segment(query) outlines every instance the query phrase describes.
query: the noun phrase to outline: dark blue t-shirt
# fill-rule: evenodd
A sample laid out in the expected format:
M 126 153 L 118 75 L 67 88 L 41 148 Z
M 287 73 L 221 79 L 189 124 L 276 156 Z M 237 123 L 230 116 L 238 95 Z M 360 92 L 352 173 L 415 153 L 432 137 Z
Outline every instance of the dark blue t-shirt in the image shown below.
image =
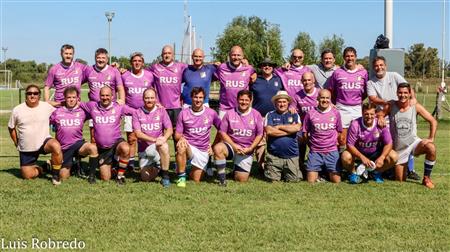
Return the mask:
M 258 111 L 263 117 L 269 112 L 276 109 L 275 108 L 271 100 L 273 96 L 275 96 L 278 91 L 283 89 L 282 81 L 278 76 L 274 75 L 270 80 L 266 80 L 263 76 L 258 76 L 255 82 L 250 85 L 250 90 L 253 94 L 253 100 L 252 107 Z
M 277 137 L 272 137 L 268 136 L 268 152 L 273 155 L 282 158 L 291 158 L 299 155 L 298 142 L 297 137 L 297 133 L 294 133 L 287 136 Z M 282 114 L 277 113 L 275 110 L 270 112 L 266 115 L 265 126 L 273 126 L 300 123 L 300 118 L 298 114 L 292 114 L 289 112 Z
M 183 84 L 182 98 L 185 104 L 192 105 L 192 101 L 190 95 L 191 90 L 195 87 L 202 87 L 205 91 L 205 98 L 204 103 L 208 103 L 209 99 L 209 95 L 211 82 L 214 74 L 216 70 L 216 66 L 211 64 L 207 65 L 203 65 L 200 69 L 196 69 L 194 66 L 190 65 L 184 70 L 182 78 Z

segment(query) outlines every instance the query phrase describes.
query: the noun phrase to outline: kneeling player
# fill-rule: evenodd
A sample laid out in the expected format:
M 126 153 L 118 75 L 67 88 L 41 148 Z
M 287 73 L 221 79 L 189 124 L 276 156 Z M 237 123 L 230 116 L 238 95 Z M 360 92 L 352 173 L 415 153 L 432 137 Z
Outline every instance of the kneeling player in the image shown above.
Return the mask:
M 356 184 L 361 181 L 360 177 L 355 170 L 355 159 L 358 159 L 367 168 L 372 171 L 375 182 L 379 183 L 383 183 L 382 172 L 394 166 L 397 160 L 397 153 L 392 150 L 392 140 L 388 127 L 380 128 L 375 117 L 376 113 L 375 110 L 377 105 L 366 103 L 362 107 L 362 117 L 356 119 L 351 122 L 347 137 L 347 150 L 341 154 L 341 159 L 343 167 L 350 172 L 349 181 L 352 184 Z
M 178 169 L 178 174 L 179 178 L 177 182 L 178 187 L 186 187 L 186 175 L 185 171 L 187 159 L 191 160 L 192 168 L 190 174 L 190 178 L 196 182 L 200 181 L 205 172 L 211 150 L 209 145 L 211 128 L 213 125 L 219 130 L 220 120 L 216 112 L 203 104 L 205 93 L 204 89 L 200 87 L 194 87 L 191 92 L 192 106 L 189 107 L 182 110 L 178 118 L 176 126 L 175 139 L 177 142 L 177 146 L 176 161 Z
M 243 182 L 249 181 L 248 180 L 251 169 L 253 160 L 253 152 L 261 140 L 263 135 L 263 120 L 259 112 L 249 106 L 252 104 L 252 93 L 247 90 L 240 90 L 237 96 L 238 104 L 237 108 L 226 112 L 220 126 L 220 132 L 223 142 L 214 145 L 215 162 L 217 167 L 220 185 L 225 186 L 226 184 L 225 175 L 226 159 L 230 160 L 234 160 L 234 177 L 236 181 Z
M 309 183 L 314 183 L 318 178 L 318 174 L 324 167 L 329 175 L 330 181 L 334 183 L 338 183 L 341 181 L 340 172 L 338 168 L 339 153 L 338 151 L 337 144 L 338 138 L 342 131 L 342 126 L 340 114 L 331 104 L 331 94 L 329 90 L 324 89 L 319 92 L 318 101 L 319 103 L 317 107 L 307 112 L 302 129 L 303 135 L 310 149 L 308 156 L 307 167 L 307 179 Z
M 132 119 L 134 132 L 138 140 L 139 161 L 140 171 L 142 181 L 151 181 L 155 179 L 158 174 L 160 169 L 162 170 L 162 178 L 161 182 L 164 187 L 170 187 L 170 182 L 168 172 L 170 160 L 169 148 L 167 140 L 173 133 L 173 128 L 169 116 L 164 108 L 156 106 L 156 91 L 152 88 L 147 88 L 143 94 L 144 106 L 134 111 Z
M 89 156 L 89 162 L 90 170 L 88 179 L 90 183 L 95 183 L 95 172 L 98 165 L 98 155 L 97 148 L 95 144 L 85 142 L 83 139 L 83 125 L 86 119 L 86 115 L 83 109 L 80 108 L 77 104 L 79 100 L 79 90 L 74 86 L 64 89 L 64 107 L 57 108 L 50 117 L 50 123 L 56 127 L 56 139 L 60 142 L 63 155 L 63 160 L 62 167 L 60 174 L 61 179 L 67 179 L 70 175 L 70 171 L 72 167 L 74 157 L 82 157 Z

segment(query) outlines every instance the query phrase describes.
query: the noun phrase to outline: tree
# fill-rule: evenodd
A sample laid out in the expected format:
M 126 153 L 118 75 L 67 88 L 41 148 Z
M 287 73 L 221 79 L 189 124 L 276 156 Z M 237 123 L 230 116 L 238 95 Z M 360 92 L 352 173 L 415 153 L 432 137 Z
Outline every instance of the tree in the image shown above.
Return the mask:
M 319 51 L 321 52 L 325 49 L 330 49 L 333 53 L 335 57 L 336 63 L 338 65 L 342 65 L 344 62 L 342 53 L 345 45 L 345 41 L 342 37 L 335 34 L 333 34 L 331 38 L 329 37 L 325 37 L 322 41 L 319 46 Z
M 361 64 L 365 69 L 369 69 L 369 56 L 365 56 L 364 58 L 357 59 L 356 63 Z
M 315 42 L 313 41 L 308 33 L 304 32 L 299 32 L 299 33 L 295 39 L 292 46 L 292 50 L 297 48 L 302 50 L 304 53 L 304 64 L 307 65 L 313 64 L 317 63 L 317 59 L 316 46 Z
M 405 75 L 408 77 L 435 77 L 439 76 L 439 63 L 438 52 L 437 48 L 425 47 L 423 43 L 419 43 L 417 44 L 413 44 L 405 55 Z
M 210 49 L 213 56 L 216 61 L 225 62 L 228 58 L 228 53 L 232 46 L 238 45 L 243 48 L 245 57 L 247 58 L 250 64 L 255 65 L 262 61 L 265 57 L 269 57 L 278 64 L 282 64 L 284 61 L 282 55 L 283 47 L 282 49 L 281 33 L 278 25 L 269 23 L 266 19 L 263 20 L 256 16 L 247 17 L 239 16 L 234 18 L 230 24 L 229 23 L 223 32 L 216 40 L 216 46 Z
M 111 58 L 111 62 L 118 62 L 120 64 L 120 68 L 131 69 L 131 64 L 129 58 L 124 56 L 120 56 L 118 59 L 116 56 L 112 56 Z

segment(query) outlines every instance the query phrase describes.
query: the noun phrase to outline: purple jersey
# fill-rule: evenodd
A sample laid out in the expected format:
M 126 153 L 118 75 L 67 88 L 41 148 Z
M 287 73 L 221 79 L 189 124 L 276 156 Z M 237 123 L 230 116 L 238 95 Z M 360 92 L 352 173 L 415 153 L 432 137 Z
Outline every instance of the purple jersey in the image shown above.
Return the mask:
M 342 132 L 342 126 L 340 114 L 335 108 L 331 107 L 324 111 L 320 111 L 317 107 L 309 111 L 308 111 L 304 119 L 304 123 L 302 129 L 303 134 L 308 134 L 308 145 L 313 152 L 326 153 L 337 150 L 337 142 L 338 132 Z
M 202 151 L 207 151 L 209 146 L 210 141 L 210 137 L 211 127 L 214 125 L 218 130 L 220 126 L 220 120 L 216 112 L 212 109 L 203 105 L 203 110 L 199 112 L 193 112 L 190 107 L 182 110 L 179 115 L 176 125 L 176 133 L 182 134 L 189 144 L 197 148 Z
M 287 70 L 286 70 L 282 68 L 275 68 L 274 73 L 280 77 L 282 81 L 284 89 L 286 90 L 291 97 L 295 97 L 295 96 L 299 91 L 303 89 L 303 85 L 301 81 L 302 75 L 306 72 L 311 72 L 311 68 L 310 70 L 307 66 L 303 66 L 297 67 L 292 66 Z
M 137 109 L 144 106 L 143 97 L 143 92 L 148 88 L 153 86 L 153 75 L 150 71 L 144 70 L 139 75 L 135 75 L 129 71 L 125 72 L 122 76 L 122 79 L 125 91 L 126 97 L 126 105 L 131 107 Z
M 182 77 L 183 71 L 187 68 L 187 64 L 177 62 L 173 62 L 167 66 L 159 63 L 152 65 L 149 70 L 153 73 L 154 77 L 154 85 L 157 91 L 158 99 L 163 106 L 167 109 L 173 109 L 181 107 L 181 95 Z
M 104 68 L 99 71 L 95 65 L 87 67 L 84 74 L 85 78 L 88 82 L 89 88 L 89 100 L 96 102 L 100 101 L 100 97 L 99 93 L 101 88 L 105 86 L 111 87 L 114 101 L 116 100 L 116 91 L 118 86 L 123 86 L 121 75 L 119 71 L 115 68 L 108 65 Z
M 366 96 L 366 83 L 368 79 L 368 72 L 364 69 L 356 69 L 351 71 L 344 68 L 346 67 L 341 67 L 335 71 L 331 77 L 328 88 L 330 89 L 334 97 L 336 97 L 335 103 L 341 103 L 339 104 L 350 106 L 361 105 Z
M 64 101 L 64 90 L 70 86 L 75 86 L 80 92 L 81 85 L 84 81 L 84 76 L 83 74 L 86 67 L 85 65 L 78 62 L 72 62 L 71 66 L 66 66 L 61 63 L 59 63 L 51 67 L 48 73 L 47 78 L 45 82 L 45 85 L 50 88 L 55 88 L 54 100 L 58 102 Z
M 317 98 L 319 93 L 319 89 L 314 87 L 312 92 L 311 94 L 307 94 L 304 89 L 297 93 L 294 100 L 296 104 L 296 108 L 301 118 L 301 119 L 303 123 L 305 115 L 308 111 L 313 109 L 318 106 L 318 102 Z
M 392 140 L 390 132 L 388 127 L 379 128 L 377 124 L 377 119 L 375 119 L 371 128 L 366 127 L 363 122 L 363 118 L 361 117 L 352 121 L 350 127 L 348 131 L 347 140 L 347 145 L 356 147 L 360 152 L 366 156 L 369 156 L 377 151 L 381 152 L 384 145 L 391 144 Z
M 62 150 L 68 149 L 71 145 L 80 140 L 83 140 L 83 126 L 86 119 L 86 115 L 84 110 L 78 107 L 71 109 L 64 107 L 58 107 L 52 114 L 50 118 L 50 124 L 54 125 L 56 130 L 56 138 L 61 146 Z
M 112 147 L 118 140 L 122 138 L 120 126 L 121 126 L 121 119 L 123 115 L 131 115 L 133 112 L 135 110 L 125 105 L 120 105 L 114 102 L 113 102 L 106 108 L 102 107 L 99 103 L 92 101 L 90 102 L 80 104 L 81 108 L 83 108 L 93 121 L 94 136 L 97 146 L 104 149 Z
M 228 63 L 222 63 L 217 69 L 215 74 L 216 78 L 220 81 L 220 110 L 224 111 L 227 110 L 232 109 L 237 107 L 237 93 L 241 90 L 245 89 L 249 90 L 249 84 L 251 75 L 255 72 L 252 66 L 244 66 L 242 65 L 236 68 L 232 66 Z
M 232 140 L 235 143 L 245 148 L 250 146 L 253 142 L 256 137 L 263 135 L 263 121 L 262 117 L 258 111 L 252 108 L 248 112 L 243 114 L 239 112 L 235 109 L 227 111 L 222 120 L 220 127 L 220 132 L 226 133 Z
M 132 118 L 133 130 L 135 131 L 139 130 L 143 133 L 151 137 L 157 138 L 164 135 L 164 130 L 172 127 L 170 119 L 165 109 L 164 108 L 155 106 L 152 111 L 148 111 L 143 108 L 136 109 L 133 113 Z M 155 142 L 150 142 L 138 140 L 138 151 L 141 152 L 145 150 L 147 146 Z

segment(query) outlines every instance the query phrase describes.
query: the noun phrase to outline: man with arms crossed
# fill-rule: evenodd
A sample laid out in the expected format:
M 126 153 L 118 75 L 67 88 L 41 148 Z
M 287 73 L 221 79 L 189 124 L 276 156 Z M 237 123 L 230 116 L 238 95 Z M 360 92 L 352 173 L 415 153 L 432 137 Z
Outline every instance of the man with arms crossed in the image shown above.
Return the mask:
M 423 185 L 431 189 L 435 187 L 431 179 L 431 173 L 436 161 L 436 148 L 434 143 L 437 127 L 437 122 L 429 112 L 419 103 L 411 104 L 411 86 L 407 83 L 399 83 L 397 90 L 398 101 L 392 101 L 384 107 L 384 111 L 378 115 L 378 120 L 383 121 L 385 115 L 389 115 L 389 120 L 390 130 L 394 143 L 394 149 L 398 154 L 398 160 L 395 169 L 395 179 L 398 181 L 405 181 L 407 168 L 408 159 L 411 154 L 417 156 L 425 154 L 424 169 L 424 176 L 422 182 Z M 419 115 L 429 123 L 430 127 L 428 138 L 424 139 L 420 139 L 417 135 L 417 115 Z
M 310 183 L 314 183 L 318 178 L 318 173 L 324 169 L 328 172 L 330 181 L 334 183 L 338 183 L 341 181 L 340 172 L 338 168 L 339 154 L 337 147 L 337 140 L 342 131 L 342 126 L 339 112 L 331 105 L 331 95 L 330 91 L 326 89 L 322 89 L 319 93 L 318 98 L 318 105 L 315 109 L 308 111 L 304 119 L 302 131 L 304 140 L 303 141 L 308 143 L 310 150 L 306 167 L 307 173 L 307 181 Z
M 194 87 L 191 92 L 192 106 L 182 110 L 178 118 L 176 126 L 175 139 L 177 143 L 176 161 L 178 169 L 178 176 L 177 187 L 186 187 L 186 175 L 185 171 L 186 167 L 186 161 L 191 159 L 192 169 L 189 175 L 191 179 L 196 182 L 200 181 L 205 172 L 211 150 L 210 139 L 211 127 L 213 126 L 219 129 L 220 123 L 220 119 L 215 111 L 208 107 L 204 106 L 204 99 L 205 91 L 200 87 Z
M 161 169 L 162 177 L 161 183 L 165 188 L 170 186 L 169 174 L 168 174 L 170 159 L 169 147 L 167 141 L 169 137 L 173 134 L 173 128 L 169 116 L 164 108 L 156 106 L 157 98 L 156 92 L 153 88 L 149 88 L 144 91 L 143 97 L 144 105 L 140 108 L 135 110 L 132 117 L 134 132 L 138 140 L 139 162 L 139 166 L 141 170 L 141 177 L 142 181 L 151 181 L 155 179 Z
M 81 85 L 84 81 L 84 71 L 86 66 L 78 62 L 74 61 L 74 47 L 68 44 L 64 44 L 61 48 L 61 62 L 52 66 L 49 70 L 45 83 L 44 92 L 44 100 L 54 106 L 60 106 L 62 101 L 64 101 L 64 96 L 63 92 L 67 87 L 72 86 L 76 87 L 79 92 L 80 92 Z M 51 87 L 55 89 L 54 99 L 52 102 L 50 99 L 50 91 Z
M 55 108 L 48 103 L 40 101 L 40 90 L 38 86 L 31 84 L 25 90 L 26 97 L 25 102 L 18 105 L 13 109 L 8 123 L 8 127 L 11 139 L 19 151 L 20 161 L 20 168 L 21 174 L 24 179 L 33 179 L 43 173 L 42 169 L 35 164 L 38 159 L 40 154 L 46 154 L 51 153 L 52 177 L 52 184 L 57 185 L 61 184 L 59 175 L 63 156 L 59 142 L 51 137 L 49 133 L 49 119 Z
M 372 103 L 364 103 L 362 107 L 362 113 L 363 117 L 352 120 L 347 137 L 347 149 L 341 155 L 341 161 L 344 168 L 350 172 L 349 181 L 352 184 L 356 184 L 361 182 L 360 176 L 356 174 L 355 165 L 355 160 L 358 159 L 368 170 L 372 170 L 373 178 L 376 183 L 383 183 L 382 172 L 394 166 L 398 158 L 396 152 L 392 150 L 392 140 L 391 135 L 387 127 L 382 128 L 378 125 L 376 117 L 376 105 Z
M 153 75 L 151 72 L 144 69 L 144 57 L 142 53 L 138 52 L 134 52 L 130 57 L 131 71 L 127 71 L 122 75 L 122 79 L 125 91 L 126 99 L 126 105 L 134 109 L 141 108 L 144 104 L 142 97 L 143 97 L 143 92 L 148 88 L 153 86 Z M 124 131 L 126 132 L 128 144 L 130 145 L 130 157 L 127 170 L 131 172 L 134 170 L 134 158 L 136 151 L 136 136 L 133 131 L 132 122 L 132 116 L 124 116 Z
M 222 120 L 219 133 L 224 141 L 214 145 L 215 162 L 218 172 L 219 185 L 226 186 L 225 174 L 226 160 L 234 160 L 234 179 L 240 182 L 244 182 L 248 181 L 253 161 L 253 153 L 258 144 L 261 140 L 263 136 L 263 119 L 259 112 L 251 107 L 252 99 L 252 93 L 247 90 L 242 90 L 238 92 L 238 108 L 232 110 L 228 110 Z
M 98 154 L 96 144 L 85 142 L 83 138 L 83 126 L 86 119 L 85 111 L 78 106 L 79 100 L 79 90 L 74 86 L 70 86 L 64 90 L 64 95 L 65 99 L 64 106 L 56 109 L 50 117 L 50 123 L 55 126 L 56 138 L 60 143 L 63 154 L 63 159 L 62 168 L 60 172 L 60 177 L 63 179 L 67 179 L 70 175 L 70 171 L 72 167 L 74 157 L 82 157 L 89 156 L 89 167 L 90 165 L 88 181 L 92 184 L 95 183 L 95 172 L 98 166 Z

